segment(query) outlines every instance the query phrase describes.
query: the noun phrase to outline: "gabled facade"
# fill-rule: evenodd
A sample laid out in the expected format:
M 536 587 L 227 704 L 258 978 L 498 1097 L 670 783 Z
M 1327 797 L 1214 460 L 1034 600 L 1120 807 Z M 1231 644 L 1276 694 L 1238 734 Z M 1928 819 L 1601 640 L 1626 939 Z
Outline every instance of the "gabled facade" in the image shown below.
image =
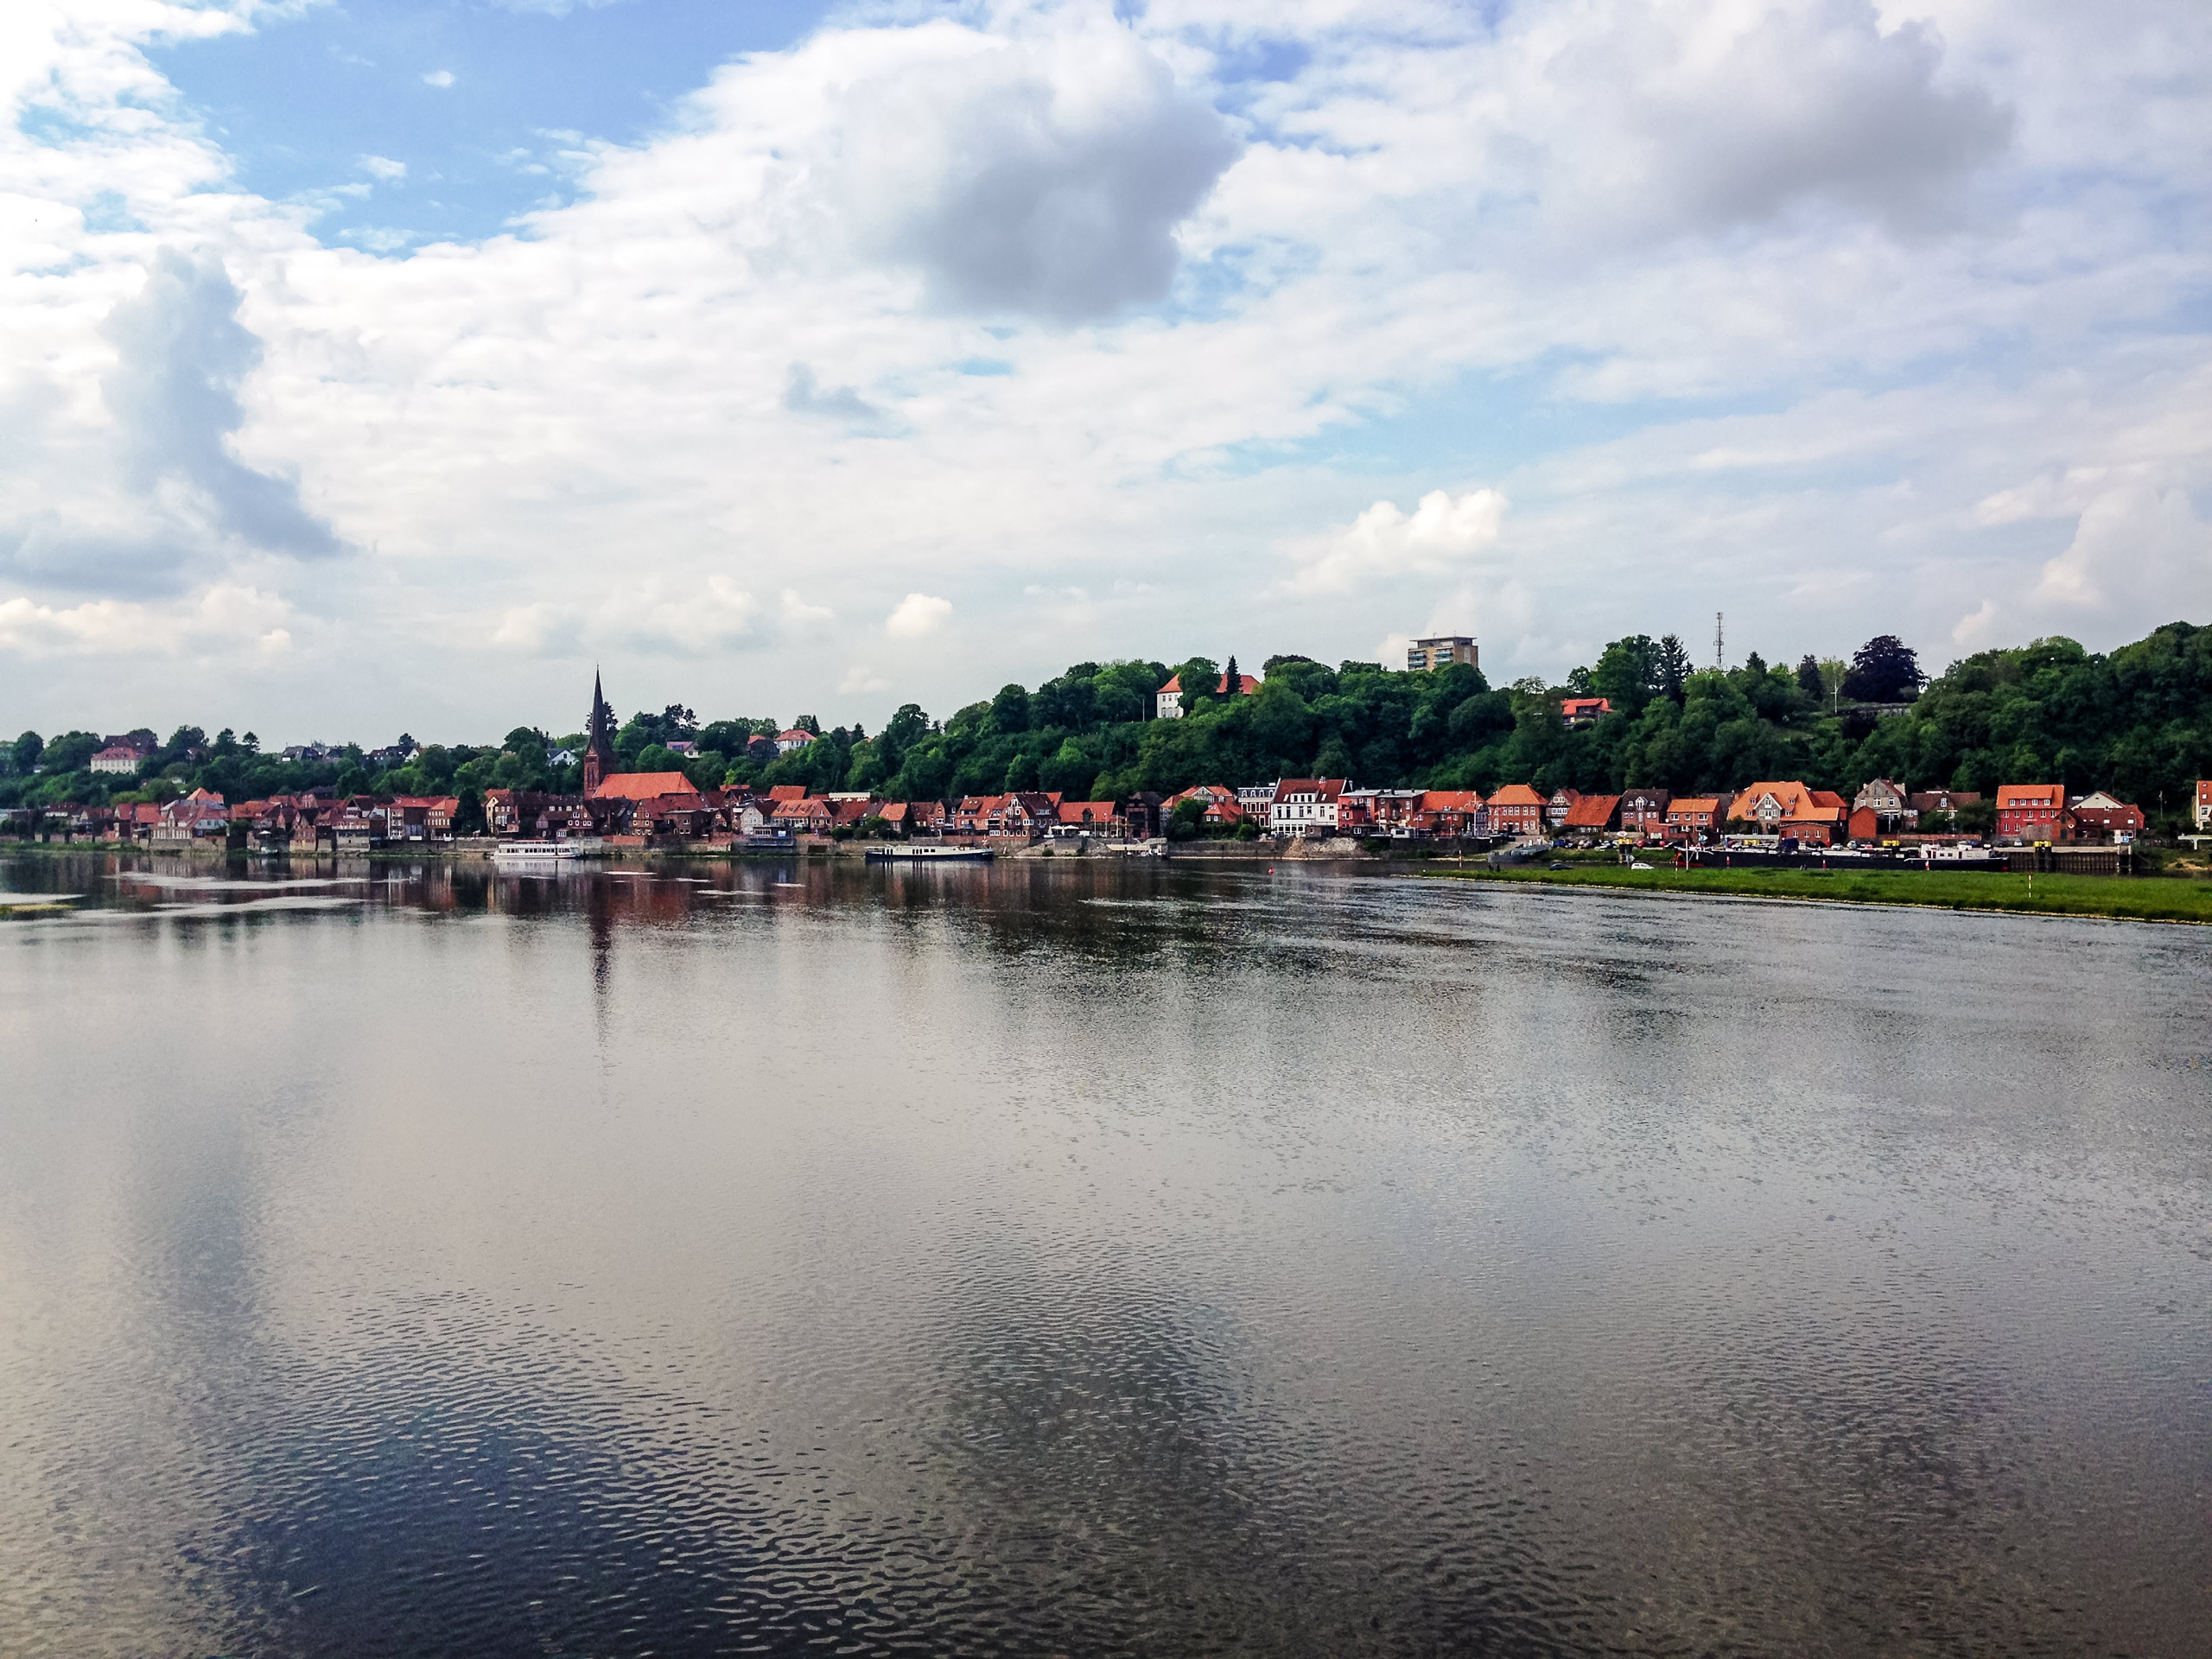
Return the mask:
M 1852 801 L 1853 839 L 1872 839 L 1858 833 L 1859 813 L 1872 812 L 1879 833 L 1891 834 L 1909 831 L 1917 827 L 1918 809 L 1912 804 L 1912 798 L 1900 786 L 1887 779 L 1875 779 L 1864 785 Z
M 993 836 L 1016 836 L 1032 841 L 1048 833 L 1057 822 L 1061 797 L 1058 792 L 1014 791 L 996 798 L 996 804 L 985 817 L 986 834 Z
M 1490 796 L 1486 804 L 1491 833 L 1530 838 L 1541 835 L 1545 829 L 1546 798 L 1527 785 L 1507 785 Z
M 2099 791 L 2069 800 L 2068 810 L 2075 839 L 2131 842 L 2142 833 L 2146 821 L 2139 806 L 2123 802 L 2105 791 Z
M 2003 785 L 1999 787 L 1995 805 L 1996 835 L 1999 839 L 2027 842 L 2059 842 L 2074 838 L 2063 785 Z
M 150 839 L 156 845 L 175 845 L 227 837 L 229 817 L 223 797 L 203 789 L 195 789 L 191 794 L 162 806 Z
M 836 814 L 832 804 L 823 798 L 803 795 L 796 799 L 779 799 L 772 802 L 769 817 L 770 826 L 792 834 L 829 835 L 836 826 Z
M 1580 792 L 1562 786 L 1554 791 L 1547 802 L 1544 815 L 1547 826 L 1555 830 L 1564 825 L 1576 802 L 1580 799 Z
M 1275 835 L 1333 836 L 1339 832 L 1340 801 L 1347 783 L 1344 779 L 1286 779 L 1279 781 L 1269 810 L 1268 830 Z
M 1613 712 L 1608 698 L 1598 697 L 1573 697 L 1563 699 L 1560 707 L 1562 719 L 1567 728 L 1577 729 L 1593 725 L 1599 720 Z
M 2193 824 L 2199 831 L 2212 828 L 2212 779 L 2202 779 L 2196 782 L 2193 810 Z
M 1810 790 L 1800 780 L 1756 782 L 1737 794 L 1727 809 L 1726 822 L 1751 823 L 1761 833 L 1822 843 L 1834 842 L 1847 835 L 1851 806 L 1833 791 Z
M 1669 791 L 1656 789 L 1633 789 L 1620 796 L 1619 824 L 1622 829 L 1655 836 L 1663 831 L 1672 796 Z

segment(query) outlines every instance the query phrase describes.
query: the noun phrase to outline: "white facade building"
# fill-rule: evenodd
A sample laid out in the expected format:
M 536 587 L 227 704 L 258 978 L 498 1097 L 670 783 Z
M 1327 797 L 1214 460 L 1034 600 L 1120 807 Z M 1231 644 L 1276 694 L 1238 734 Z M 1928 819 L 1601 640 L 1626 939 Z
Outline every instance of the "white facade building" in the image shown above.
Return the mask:
M 1334 836 L 1339 828 L 1339 801 L 1346 784 L 1344 779 L 1287 779 L 1279 780 L 1270 804 L 1269 829 L 1275 835 Z

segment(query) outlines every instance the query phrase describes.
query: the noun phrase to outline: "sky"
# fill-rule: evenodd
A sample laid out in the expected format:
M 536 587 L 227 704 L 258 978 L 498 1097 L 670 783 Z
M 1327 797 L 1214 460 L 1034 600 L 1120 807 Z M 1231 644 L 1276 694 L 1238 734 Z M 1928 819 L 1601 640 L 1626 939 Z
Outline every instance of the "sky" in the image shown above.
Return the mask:
M 522 723 L 574 730 L 598 668 L 617 707 L 876 725 L 908 700 L 936 715 L 1087 659 L 1305 656 L 1400 662 L 1408 635 L 1472 633 L 1491 681 L 1561 677 L 1624 633 L 1676 632 L 1707 661 L 1722 613 L 1726 659 L 1837 655 L 1893 632 L 1936 669 L 1972 651 L 2057 632 L 2107 649 L 2170 620 L 2212 621 L 2212 10 L 2173 0 L 1547 0 L 820 5 L 700 0 L 9 0 L 0 23 L 0 728 L 231 727 L 279 741 L 482 741 Z

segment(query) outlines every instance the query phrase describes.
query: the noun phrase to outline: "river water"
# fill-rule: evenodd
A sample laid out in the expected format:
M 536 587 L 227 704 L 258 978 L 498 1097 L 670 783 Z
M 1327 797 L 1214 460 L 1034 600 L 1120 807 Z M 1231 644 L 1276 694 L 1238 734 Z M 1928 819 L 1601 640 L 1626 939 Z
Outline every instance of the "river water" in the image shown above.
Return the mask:
M 1090 860 L 908 870 L 758 864 L 514 877 L 483 867 L 327 866 L 307 886 L 148 859 L 0 860 L 0 890 L 81 893 L 76 913 L 0 920 L 0 1651 L 11 1656 L 937 1654 L 2203 1654 L 2212 1639 L 2212 936 L 2178 927 L 1703 900 Z

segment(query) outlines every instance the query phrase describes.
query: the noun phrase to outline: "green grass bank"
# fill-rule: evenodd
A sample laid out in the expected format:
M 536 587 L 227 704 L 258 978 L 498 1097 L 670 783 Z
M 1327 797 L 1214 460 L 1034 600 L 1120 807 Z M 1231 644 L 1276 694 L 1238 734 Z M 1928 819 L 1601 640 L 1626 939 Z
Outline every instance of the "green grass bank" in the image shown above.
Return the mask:
M 1560 871 L 1537 869 L 1439 868 L 1418 872 L 1418 879 L 1602 887 L 1644 893 L 1740 895 L 1808 900 L 2089 916 L 2120 919 L 2212 924 L 2212 880 L 2185 877 L 2125 877 L 2010 874 L 1658 868 L 1643 871 L 1615 865 L 1586 865 Z

